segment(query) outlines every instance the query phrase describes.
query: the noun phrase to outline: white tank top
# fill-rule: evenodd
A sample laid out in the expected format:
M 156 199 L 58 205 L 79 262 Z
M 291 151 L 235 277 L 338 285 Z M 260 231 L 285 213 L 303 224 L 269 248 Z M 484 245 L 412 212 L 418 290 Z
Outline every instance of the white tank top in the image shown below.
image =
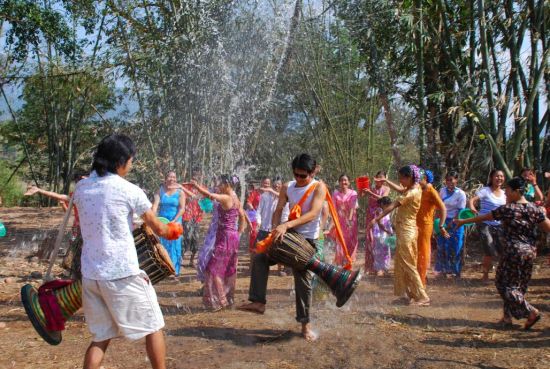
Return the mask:
M 296 181 L 290 181 L 287 190 L 287 194 L 290 209 L 292 209 L 296 203 L 298 203 L 309 187 L 310 187 L 319 181 L 313 180 L 306 186 L 302 187 L 296 187 Z M 315 219 L 303 225 L 293 228 L 297 232 L 301 234 L 306 238 L 311 239 L 316 239 L 319 237 L 319 233 L 321 214 L 320 210 L 319 213 Z M 302 206 L 302 214 L 307 213 L 311 209 L 311 205 L 314 195 L 314 190 L 304 202 Z

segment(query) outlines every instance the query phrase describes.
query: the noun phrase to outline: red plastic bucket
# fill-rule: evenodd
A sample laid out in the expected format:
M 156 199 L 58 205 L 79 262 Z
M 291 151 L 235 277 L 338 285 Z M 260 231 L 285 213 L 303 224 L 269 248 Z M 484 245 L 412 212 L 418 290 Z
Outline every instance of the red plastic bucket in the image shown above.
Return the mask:
M 368 176 L 360 176 L 362 177 L 357 177 L 355 181 L 357 186 L 358 191 L 359 190 L 368 189 L 370 188 L 370 181 Z

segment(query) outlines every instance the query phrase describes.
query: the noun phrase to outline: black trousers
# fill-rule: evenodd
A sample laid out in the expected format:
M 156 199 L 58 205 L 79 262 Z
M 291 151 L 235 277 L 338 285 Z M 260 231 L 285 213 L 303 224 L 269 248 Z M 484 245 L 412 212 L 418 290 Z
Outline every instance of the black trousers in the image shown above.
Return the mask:
M 251 281 L 249 289 L 249 301 L 254 302 L 266 303 L 266 298 L 267 284 L 270 266 L 277 264 L 277 262 L 271 259 L 264 253 L 260 254 L 255 254 L 252 261 L 251 277 Z M 295 285 L 296 307 L 296 320 L 301 323 L 308 323 L 310 320 L 309 312 L 312 300 L 312 283 L 313 273 L 308 270 L 299 271 L 292 268 Z M 316 240 L 307 239 L 308 242 L 317 249 Z

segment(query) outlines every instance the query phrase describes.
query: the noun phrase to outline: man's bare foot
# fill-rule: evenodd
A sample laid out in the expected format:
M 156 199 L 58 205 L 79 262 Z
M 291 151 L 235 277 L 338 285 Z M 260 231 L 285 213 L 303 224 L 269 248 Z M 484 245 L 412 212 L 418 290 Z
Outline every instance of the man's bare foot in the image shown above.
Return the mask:
M 264 314 L 265 310 L 265 304 L 257 302 L 253 302 L 241 305 L 236 309 L 238 310 L 255 313 L 258 314 Z
M 310 324 L 308 323 L 303 323 L 302 326 L 302 335 L 305 340 L 311 342 L 315 341 L 318 339 L 318 335 L 312 330 Z

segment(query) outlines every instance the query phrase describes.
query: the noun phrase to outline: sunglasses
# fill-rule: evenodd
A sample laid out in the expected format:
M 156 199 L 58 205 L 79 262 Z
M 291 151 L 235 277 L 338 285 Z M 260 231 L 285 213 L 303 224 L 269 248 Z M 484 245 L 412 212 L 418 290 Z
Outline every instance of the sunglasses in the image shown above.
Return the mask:
M 299 174 L 295 172 L 293 172 L 294 177 L 302 179 L 306 179 L 308 176 L 308 174 Z

